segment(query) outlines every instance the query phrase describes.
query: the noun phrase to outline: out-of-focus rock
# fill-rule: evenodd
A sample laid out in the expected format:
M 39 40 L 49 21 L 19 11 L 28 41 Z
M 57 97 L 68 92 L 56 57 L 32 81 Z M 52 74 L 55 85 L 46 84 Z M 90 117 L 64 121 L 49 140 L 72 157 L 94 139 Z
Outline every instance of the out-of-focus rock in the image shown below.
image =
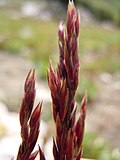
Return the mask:
M 47 160 L 53 160 L 54 159 L 53 156 L 53 139 L 51 138 L 49 139 L 48 140 L 46 144 L 45 143 L 44 150 L 45 156 Z
M 43 106 L 44 108 L 44 103 L 45 105 L 50 103 L 51 101 L 51 96 L 50 91 L 48 87 L 49 86 L 45 84 L 47 83 L 43 83 L 39 82 L 41 83 L 36 83 L 36 102 L 40 101 L 41 99 L 43 102 Z
M 101 82 L 106 83 L 110 83 L 112 80 L 112 75 L 108 73 L 103 73 L 99 75 L 99 80 L 100 78 Z

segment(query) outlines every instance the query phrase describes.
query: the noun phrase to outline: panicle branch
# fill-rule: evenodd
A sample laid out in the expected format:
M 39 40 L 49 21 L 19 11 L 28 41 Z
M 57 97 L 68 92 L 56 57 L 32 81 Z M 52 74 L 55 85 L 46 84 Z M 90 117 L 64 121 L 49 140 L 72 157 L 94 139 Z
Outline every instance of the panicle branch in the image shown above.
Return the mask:
M 20 145 L 17 157 L 17 160 L 35 160 L 36 157 L 39 151 L 35 151 L 33 154 L 33 150 L 36 144 L 38 137 L 39 133 L 40 119 L 42 103 L 39 103 L 33 111 L 33 108 L 35 96 L 35 70 L 33 69 L 32 71 L 31 69 L 26 79 L 24 87 L 24 96 L 23 98 L 19 116 L 21 128 L 21 134 L 22 142 Z
M 86 106 L 86 94 L 83 100 L 81 106 L 81 108 L 80 115 L 76 123 L 76 108 L 74 96 L 78 85 L 79 64 L 78 49 L 78 44 L 79 26 L 80 22 L 79 19 L 79 15 L 74 5 L 73 1 L 69 1 L 66 22 L 66 26 L 64 26 L 61 22 L 60 24 L 58 33 L 59 55 L 59 64 L 57 70 L 53 69 L 52 65 L 50 62 L 50 67 L 48 73 L 48 81 L 49 87 L 51 91 L 52 101 L 53 114 L 54 120 L 56 124 L 56 140 L 53 140 L 53 149 L 54 159 L 57 160 L 80 160 L 82 153 L 82 143 L 84 131 L 85 112 Z

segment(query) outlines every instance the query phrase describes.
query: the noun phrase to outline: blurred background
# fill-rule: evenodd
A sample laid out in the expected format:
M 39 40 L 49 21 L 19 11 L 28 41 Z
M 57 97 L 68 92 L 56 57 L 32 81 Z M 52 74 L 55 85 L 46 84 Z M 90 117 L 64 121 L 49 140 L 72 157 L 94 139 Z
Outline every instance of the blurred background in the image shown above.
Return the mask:
M 58 40 L 57 35 L 59 23 L 61 20 L 65 21 L 67 6 L 67 0 L 6 0 L 0 0 L 0 160 L 7 160 L 16 155 L 20 141 L 20 131 L 18 114 L 23 94 L 24 80 L 30 69 L 34 67 L 36 70 L 36 98 L 35 105 L 38 101 L 43 100 L 42 120 L 41 125 L 41 131 L 39 143 L 41 144 L 43 149 L 50 160 L 51 154 L 52 137 L 55 135 L 55 127 L 53 121 L 51 109 L 51 100 L 47 82 L 47 70 L 49 66 L 49 59 L 52 59 L 54 66 L 57 66 L 58 56 Z M 80 80 L 76 96 L 76 100 L 79 108 L 81 100 L 87 89 L 88 95 L 87 114 L 85 136 L 83 146 L 84 150 L 83 153 L 83 157 L 86 157 L 101 160 L 120 160 L 120 119 L 119 121 L 120 113 L 120 0 L 76 0 L 74 5 L 79 9 L 81 17 L 81 21 L 79 41 L 79 55 L 81 63 L 80 68 Z

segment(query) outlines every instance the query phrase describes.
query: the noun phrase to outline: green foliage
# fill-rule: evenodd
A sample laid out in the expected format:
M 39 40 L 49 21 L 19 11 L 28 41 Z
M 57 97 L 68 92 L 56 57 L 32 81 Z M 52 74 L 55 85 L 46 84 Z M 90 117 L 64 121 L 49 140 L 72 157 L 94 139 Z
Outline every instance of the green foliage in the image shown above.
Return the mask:
M 89 132 L 85 134 L 83 144 L 83 149 L 84 147 L 83 153 L 83 157 L 88 158 L 88 157 L 91 158 L 98 160 L 119 160 L 120 158 L 119 150 L 118 152 L 117 149 L 113 150 L 109 147 L 108 143 L 107 143 L 101 138 L 96 136 L 94 133 Z
M 116 44 L 119 44 L 120 38 L 119 30 L 111 30 L 111 31 L 103 29 L 103 28 L 99 26 L 95 26 L 95 25 L 93 26 L 85 27 L 81 27 L 80 38 L 80 49 L 82 49 L 82 52 L 80 53 L 90 52 L 94 52 L 99 53 L 101 51 L 106 50 L 104 49 L 108 50 L 109 48 L 113 48 L 113 47 L 117 48 L 120 46 Z
M 87 92 L 87 96 L 89 104 L 93 99 L 94 99 L 95 95 L 97 89 L 92 79 L 88 78 L 90 77 L 85 78 L 86 76 L 82 77 L 81 77 L 77 91 L 76 99 L 78 102 L 82 102 L 81 101 L 85 93 L 86 90 Z
M 54 52 L 56 50 L 57 32 L 56 28 L 56 23 L 53 21 L 43 22 L 45 21 L 40 21 L 36 19 L 21 19 L 15 20 L 5 16 L 4 17 L 0 16 L 0 29 L 1 27 L 0 33 L 1 37 L 0 46 L 0 50 L 6 51 L 13 54 L 19 54 L 21 53 L 25 55 L 32 60 L 37 68 L 39 68 L 38 73 L 41 73 L 40 76 L 45 77 L 46 73 L 46 71 L 45 71 L 48 65 L 49 60 L 49 56 L 51 56 Z
M 36 19 L 22 19 L 14 20 L 8 17 L 4 16 L 0 16 L 0 26 L 1 28 L 0 33 L 1 37 L 0 46 L 0 50 L 7 51 L 7 52 L 16 54 L 21 53 L 26 55 L 34 62 L 36 67 L 39 68 L 38 72 L 41 77 L 45 77 L 46 73 L 46 69 L 48 65 L 49 57 L 52 58 L 57 49 L 56 47 L 57 45 L 57 31 L 56 29 L 58 25 L 56 22 L 52 21 L 43 22 Z M 111 71 L 119 70 L 120 69 L 120 65 L 119 61 L 120 57 L 119 52 L 119 41 L 120 37 L 119 30 L 108 31 L 103 29 L 98 26 L 90 26 L 88 27 L 83 27 L 81 28 L 80 37 L 80 54 L 84 54 L 87 52 L 92 52 L 95 56 L 98 55 L 102 55 L 96 59 L 92 62 L 93 63 L 83 65 L 85 66 L 83 67 L 88 70 L 94 70 L 98 71 L 102 70 Z M 107 58 L 110 54 L 112 58 L 108 59 Z M 105 54 L 102 53 L 105 52 Z
M 120 60 L 120 55 L 115 53 L 113 54 L 109 53 L 111 54 L 106 54 L 100 57 L 99 56 L 94 60 L 92 60 L 94 61 L 90 63 L 85 65 L 85 70 L 89 71 L 87 72 L 93 72 L 95 73 L 100 72 L 104 72 L 104 71 L 112 73 L 119 72 L 120 70 L 120 62 L 119 64 Z M 116 58 L 113 57 L 115 56 Z
M 115 24 L 120 25 L 120 19 L 119 15 L 120 7 L 120 1 L 118 0 L 99 0 L 101 1 L 93 0 L 77 0 L 77 2 L 85 6 L 90 10 L 91 10 L 96 17 L 97 18 L 101 20 L 110 20 L 114 22 Z
M 101 28 L 97 26 L 91 26 L 87 27 L 81 28 L 80 39 L 80 53 L 81 53 L 85 55 L 85 53 L 93 53 L 90 55 L 93 61 L 85 62 L 84 63 L 83 67 L 86 71 L 91 72 L 89 71 L 96 72 L 105 72 L 103 71 L 110 72 L 116 72 L 120 70 L 120 62 L 119 64 L 120 58 L 120 45 L 119 47 L 120 37 L 119 30 L 116 29 L 116 30 L 109 31 Z
M 50 106 L 51 104 L 47 105 L 44 105 L 42 112 L 41 118 L 46 122 L 48 123 L 52 121 L 52 126 L 53 124 L 52 128 L 54 125 L 52 119 L 53 121 L 53 119 L 51 111 L 51 107 Z

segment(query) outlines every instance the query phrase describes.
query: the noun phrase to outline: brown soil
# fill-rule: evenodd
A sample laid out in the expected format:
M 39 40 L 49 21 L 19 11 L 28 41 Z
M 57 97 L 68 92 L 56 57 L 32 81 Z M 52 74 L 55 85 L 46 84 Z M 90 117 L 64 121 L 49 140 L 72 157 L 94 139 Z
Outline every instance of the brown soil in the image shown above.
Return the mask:
M 18 103 L 19 104 L 20 104 L 19 101 L 20 101 L 23 90 L 23 83 L 28 72 L 32 67 L 32 64 L 23 57 L 18 55 L 9 54 L 5 53 L 0 53 L 0 101 L 2 101 L 8 106 L 10 110 L 16 110 L 16 105 L 17 106 L 18 106 L 17 108 L 19 108 Z

